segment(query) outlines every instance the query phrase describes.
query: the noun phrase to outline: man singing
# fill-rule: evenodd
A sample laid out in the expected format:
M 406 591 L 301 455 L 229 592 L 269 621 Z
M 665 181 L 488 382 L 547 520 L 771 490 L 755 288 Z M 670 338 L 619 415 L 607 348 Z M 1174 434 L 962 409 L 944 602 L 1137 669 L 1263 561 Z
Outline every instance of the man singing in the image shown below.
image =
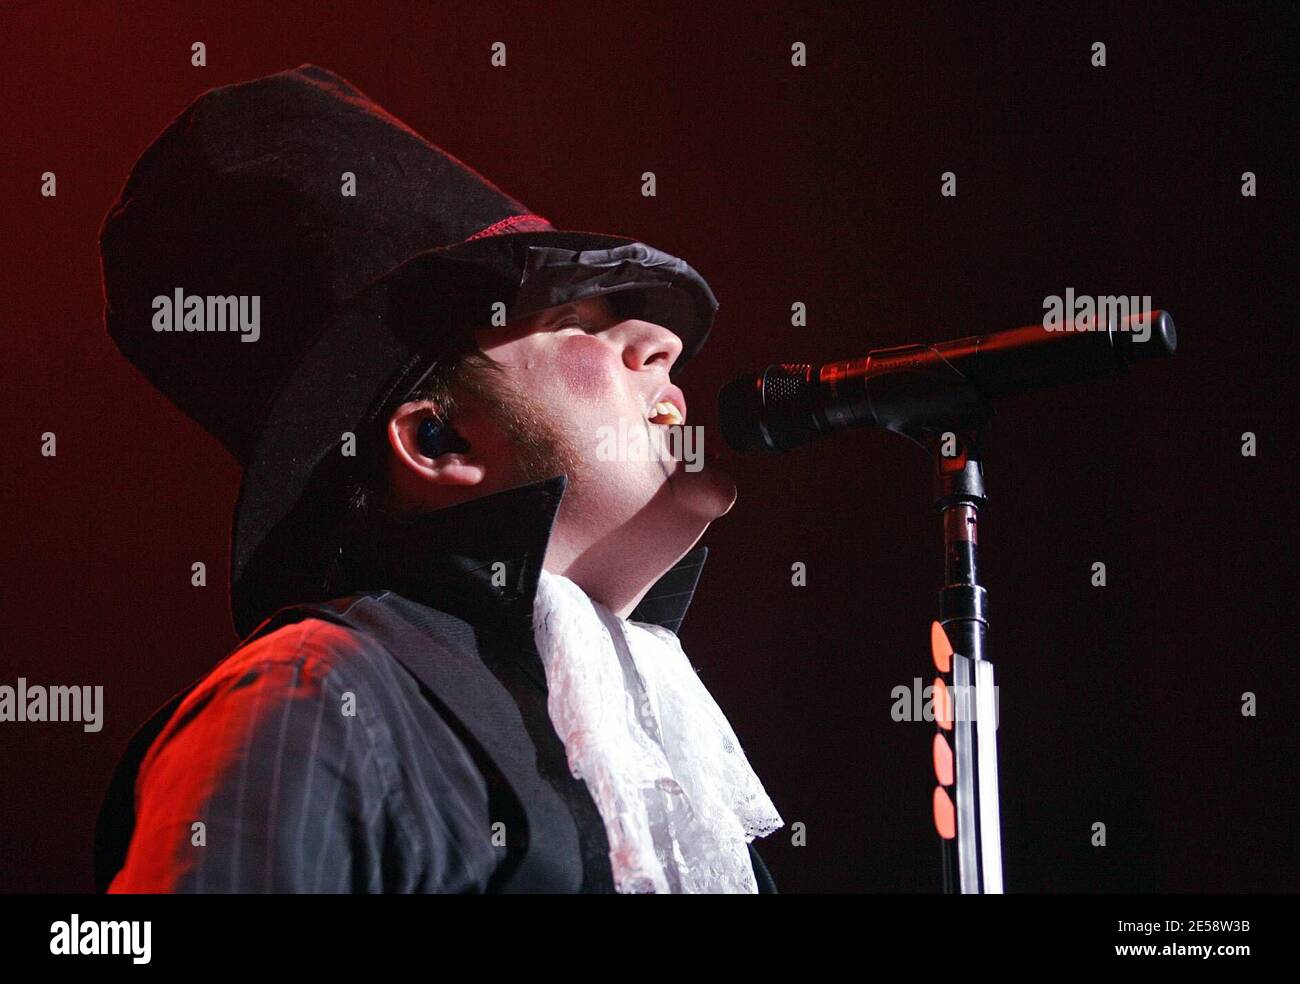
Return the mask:
M 241 646 L 141 727 L 117 770 L 97 826 L 95 867 L 99 888 L 117 892 L 775 892 L 751 842 L 783 825 L 726 719 L 697 677 L 676 636 L 705 562 L 702 533 L 735 502 L 734 483 L 705 459 L 682 460 L 689 408 L 674 379 L 707 339 L 718 304 L 705 281 L 686 262 L 630 238 L 556 229 L 328 71 L 309 66 L 205 93 L 157 138 L 137 164 L 101 232 L 107 330 L 121 351 L 170 399 L 218 439 L 244 467 L 231 544 L 232 608 Z

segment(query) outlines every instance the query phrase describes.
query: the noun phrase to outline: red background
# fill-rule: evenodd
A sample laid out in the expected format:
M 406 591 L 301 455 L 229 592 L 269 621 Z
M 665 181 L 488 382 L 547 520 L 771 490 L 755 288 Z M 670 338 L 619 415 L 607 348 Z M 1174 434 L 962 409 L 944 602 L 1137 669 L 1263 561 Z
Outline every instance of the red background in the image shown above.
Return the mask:
M 1148 294 L 1177 318 L 1178 356 L 1117 380 L 1018 399 L 1001 407 L 988 443 L 983 549 L 999 684 L 1006 882 L 1010 891 L 1281 891 L 1296 887 L 1293 643 L 1295 622 L 1294 65 L 1283 56 L 1298 26 L 1286 7 L 1043 12 L 1039 6 L 712 4 L 473 4 L 225 3 L 208 15 L 161 3 L 6 4 L 0 14 L 3 103 L 3 508 L 0 683 L 103 684 L 107 724 L 95 735 L 73 724 L 0 724 L 0 889 L 89 891 L 91 827 L 114 761 L 138 722 L 233 647 L 223 575 L 238 469 L 213 439 L 173 410 L 115 352 L 101 328 L 97 228 L 139 153 L 200 91 L 310 62 L 330 68 L 556 225 L 631 235 L 685 258 L 708 278 L 722 304 L 713 340 L 681 381 L 698 419 L 712 425 L 714 394 L 728 378 L 774 361 L 822 361 L 1033 322 L 1054 292 Z M 780 832 L 760 845 L 782 891 L 937 891 L 940 856 L 929 818 L 931 725 L 891 721 L 891 688 L 929 675 L 927 640 L 941 575 L 941 544 L 925 457 L 899 437 L 861 431 L 775 458 L 728 458 L 741 499 L 705 536 L 713 551 L 682 638 L 786 820 L 806 825 L 806 847 Z M 492 42 L 507 42 L 509 68 L 489 67 Z M 789 326 L 791 302 L 808 303 L 809 327 Z M 940 172 L 957 173 L 958 198 L 939 196 Z M 189 586 L 193 561 L 208 563 L 209 588 Z M 1258 198 L 1240 196 L 1242 171 L 1257 172 Z M 789 65 L 791 42 L 807 43 L 808 68 Z M 190 43 L 206 42 L 208 67 L 190 67 Z M 1108 67 L 1089 65 L 1092 41 L 1108 44 Z M 38 194 L 45 170 L 57 172 L 57 199 Z M 57 458 L 39 455 L 42 432 L 57 432 Z M 1240 715 L 1242 692 L 1258 694 L 1259 717 Z M 658 197 L 639 195 L 644 170 L 657 173 Z M 1093 562 L 1107 563 L 1109 587 L 1090 586 Z M 1090 846 L 1091 824 L 1107 823 L 1108 847 Z M 1258 457 L 1240 455 L 1242 432 L 1257 433 Z M 793 562 L 807 564 L 808 587 L 790 586 Z

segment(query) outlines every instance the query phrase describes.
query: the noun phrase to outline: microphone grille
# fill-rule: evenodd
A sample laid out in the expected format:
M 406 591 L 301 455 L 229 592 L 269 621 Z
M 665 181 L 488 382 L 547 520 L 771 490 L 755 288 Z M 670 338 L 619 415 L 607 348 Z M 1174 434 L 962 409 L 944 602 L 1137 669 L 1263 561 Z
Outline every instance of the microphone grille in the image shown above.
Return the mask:
M 808 381 L 808 364 L 780 364 L 769 368 L 764 375 L 764 401 L 767 406 L 773 408 L 785 407 L 795 402 L 804 391 Z
M 812 366 L 805 364 L 779 364 L 770 366 L 761 373 L 738 378 L 723 386 L 718 398 L 720 428 L 725 441 L 734 450 L 741 453 L 766 452 L 782 452 L 813 437 L 797 432 L 803 429 L 792 425 L 800 418 L 794 411 L 806 406 L 809 398 L 809 378 Z

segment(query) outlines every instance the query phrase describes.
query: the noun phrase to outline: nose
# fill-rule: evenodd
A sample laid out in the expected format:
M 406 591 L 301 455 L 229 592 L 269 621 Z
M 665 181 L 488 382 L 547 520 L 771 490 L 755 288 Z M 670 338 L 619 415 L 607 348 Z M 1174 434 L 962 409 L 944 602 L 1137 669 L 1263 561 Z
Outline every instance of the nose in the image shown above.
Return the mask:
M 640 321 L 630 321 L 623 324 L 628 331 L 624 348 L 624 361 L 628 368 L 638 371 L 649 365 L 660 365 L 667 375 L 682 352 L 683 345 L 680 338 L 667 328 L 650 322 Z

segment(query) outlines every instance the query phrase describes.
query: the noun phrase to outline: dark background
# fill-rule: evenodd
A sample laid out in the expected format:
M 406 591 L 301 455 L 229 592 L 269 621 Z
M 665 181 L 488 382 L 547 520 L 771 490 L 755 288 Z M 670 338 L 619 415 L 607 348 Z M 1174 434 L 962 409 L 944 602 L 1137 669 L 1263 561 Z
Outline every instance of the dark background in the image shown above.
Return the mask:
M 1109 4 L 1068 12 L 1010 5 L 419 4 L 227 3 L 208 15 L 175 4 L 7 3 L 0 13 L 4 449 L 0 683 L 103 684 L 106 727 L 94 735 L 71 723 L 0 725 L 0 889 L 89 891 L 92 821 L 119 750 L 147 713 L 234 647 L 223 576 L 238 470 L 215 441 L 172 409 L 113 350 L 101 327 L 97 229 L 140 151 L 200 91 L 310 62 L 332 69 L 557 226 L 627 234 L 684 257 L 707 277 L 722 303 L 713 339 L 682 380 L 696 422 L 714 423 L 713 398 L 722 382 L 772 361 L 845 359 L 884 345 L 948 338 L 1035 322 L 1049 293 L 1149 294 L 1179 325 L 1178 356 L 1116 380 L 1018 399 L 1001 407 L 987 444 L 988 505 L 981 529 L 1002 712 L 1000 743 L 1006 885 L 1012 892 L 1293 891 L 1297 883 L 1295 819 L 1296 426 L 1294 7 Z M 930 816 L 930 725 L 891 721 L 891 688 L 931 676 L 927 640 L 941 579 L 941 541 L 924 454 L 897 436 L 861 431 L 775 458 L 727 458 L 741 498 L 704 538 L 713 550 L 682 638 L 788 824 L 805 823 L 808 846 L 792 847 L 784 830 L 759 845 L 783 891 L 936 892 L 941 868 Z M 507 42 L 509 68 L 489 67 L 489 45 Z M 208 562 L 209 588 L 189 586 L 193 561 Z M 957 172 L 958 198 L 940 197 L 940 172 Z M 791 42 L 807 42 L 809 67 L 790 67 Z M 789 326 L 792 302 L 808 303 L 809 327 Z M 58 173 L 58 198 L 38 194 L 44 170 Z M 57 432 L 58 457 L 40 457 L 41 432 Z M 1241 197 L 1242 171 L 1258 174 L 1258 198 Z M 644 170 L 658 174 L 658 198 L 639 195 Z M 1091 42 L 1106 42 L 1108 67 L 1090 67 Z M 208 67 L 189 66 L 194 40 L 207 43 Z M 1108 565 L 1108 587 L 1090 586 L 1093 562 Z M 793 562 L 807 564 L 808 587 L 790 586 Z M 1244 691 L 1258 695 L 1258 717 L 1239 713 Z M 1241 456 L 1242 432 L 1257 434 L 1258 456 Z M 1089 844 L 1096 821 L 1107 824 L 1108 847 Z

